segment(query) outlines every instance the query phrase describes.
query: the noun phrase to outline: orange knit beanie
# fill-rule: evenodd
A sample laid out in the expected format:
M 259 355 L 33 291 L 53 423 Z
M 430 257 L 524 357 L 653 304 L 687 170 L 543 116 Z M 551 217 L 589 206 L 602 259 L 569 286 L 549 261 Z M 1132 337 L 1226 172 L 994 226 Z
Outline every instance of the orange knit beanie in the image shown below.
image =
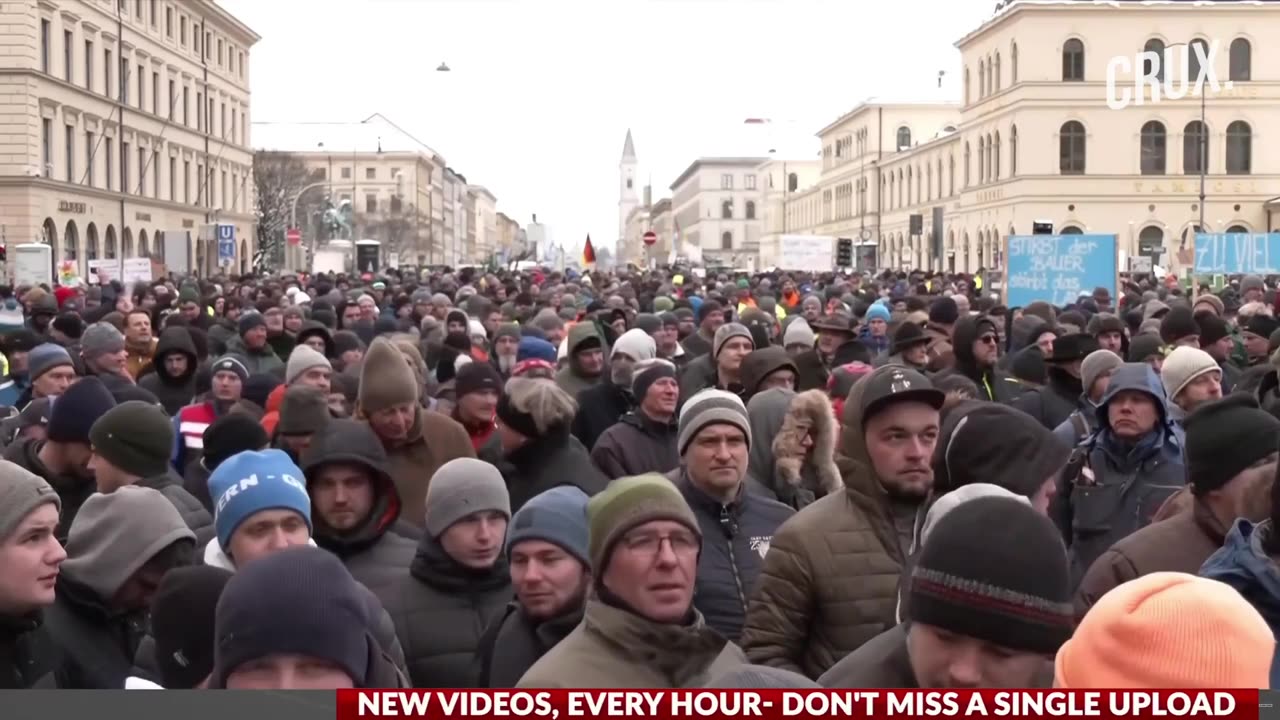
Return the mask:
M 1276 644 L 1270 628 L 1258 612 L 1231 587 L 1223 583 L 1182 573 L 1158 572 L 1122 584 L 1105 594 L 1087 613 L 1068 642 L 1061 647 L 1055 661 L 1055 687 L 1080 689 L 1099 688 L 1269 688 L 1269 672 Z

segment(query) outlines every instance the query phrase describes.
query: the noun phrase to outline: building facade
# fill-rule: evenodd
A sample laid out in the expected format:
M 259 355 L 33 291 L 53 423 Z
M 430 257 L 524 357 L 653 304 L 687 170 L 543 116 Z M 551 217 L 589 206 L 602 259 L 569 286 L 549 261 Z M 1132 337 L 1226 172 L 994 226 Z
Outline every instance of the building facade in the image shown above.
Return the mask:
M 822 162 L 818 160 L 803 160 L 771 158 L 757 167 L 757 174 L 764 183 L 762 210 L 762 233 L 760 243 L 760 268 L 780 267 L 785 264 L 780 252 L 780 236 L 792 232 L 783 212 L 793 194 L 806 192 L 816 184 L 822 172 Z
M 758 261 L 762 230 L 761 207 L 764 199 L 763 184 L 757 170 L 767 158 L 753 157 L 711 157 L 696 159 L 670 186 L 674 231 L 679 233 L 680 241 L 701 249 L 704 262 L 710 266 L 729 266 L 743 268 Z
M 475 238 L 475 246 L 472 255 L 480 262 L 487 262 L 498 250 L 498 222 L 496 206 L 497 198 L 483 186 L 473 185 L 468 189 L 473 198 L 474 211 L 471 226 L 474 230 Z
M 169 232 L 187 235 L 187 258 L 168 258 L 169 264 L 211 274 L 219 269 L 217 241 L 207 226 L 220 223 L 234 227 L 234 254 L 220 265 L 229 271 L 248 272 L 252 261 L 256 234 L 251 173 L 249 72 L 250 50 L 260 37 L 211 0 L 44 0 L 6 4 L 0 44 L 7 59 L 0 73 L 0 89 L 9 110 L 0 117 L 0 198 L 6 243 L 47 242 L 55 261 L 72 260 L 83 278 L 88 276 L 89 260 L 163 256 L 160 238 Z
M 1125 256 L 1146 255 L 1164 267 L 1181 270 L 1191 262 L 1190 240 L 1201 223 L 1207 232 L 1263 232 L 1275 229 L 1280 193 L 1280 153 L 1264 130 L 1280 121 L 1280 52 L 1256 32 L 1280 21 L 1280 3 L 1022 3 L 1015 0 L 958 42 L 963 64 L 963 89 L 956 105 L 912 106 L 865 103 L 820 132 L 825 165 L 818 185 L 788 201 L 788 220 L 812 232 L 855 238 L 865 229 L 878 247 L 881 267 L 934 267 L 967 271 L 1000 266 L 1006 236 L 1030 233 L 1032 221 L 1049 221 L 1057 232 L 1115 234 Z M 1187 43 L 1205 43 L 1217 89 L 1207 84 L 1205 94 L 1152 102 L 1151 87 L 1143 87 L 1143 103 L 1115 110 L 1108 106 L 1107 74 L 1113 58 L 1129 58 L 1132 67 L 1139 52 L 1169 50 L 1168 75 L 1175 86 L 1189 75 L 1193 87 L 1199 64 L 1181 66 Z M 942 209 L 941 254 L 930 246 L 935 207 Z M 1133 87 L 1133 71 L 1118 73 L 1116 84 Z M 922 234 L 911 233 L 911 215 L 921 215 Z

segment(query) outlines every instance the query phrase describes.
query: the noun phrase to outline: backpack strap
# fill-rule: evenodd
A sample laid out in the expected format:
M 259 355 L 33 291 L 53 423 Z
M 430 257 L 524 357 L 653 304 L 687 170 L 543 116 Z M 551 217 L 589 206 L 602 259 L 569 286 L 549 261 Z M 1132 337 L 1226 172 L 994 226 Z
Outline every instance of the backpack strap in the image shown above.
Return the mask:
M 1076 434 L 1077 445 L 1085 439 L 1089 433 L 1087 423 L 1082 414 L 1078 412 L 1074 412 L 1069 417 Z

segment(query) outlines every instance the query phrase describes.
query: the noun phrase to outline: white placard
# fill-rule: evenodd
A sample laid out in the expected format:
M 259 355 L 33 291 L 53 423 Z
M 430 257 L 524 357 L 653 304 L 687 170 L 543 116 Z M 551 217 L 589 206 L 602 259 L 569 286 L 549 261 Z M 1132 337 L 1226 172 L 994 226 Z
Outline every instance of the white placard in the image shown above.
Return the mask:
M 148 283 L 152 281 L 152 263 L 150 258 L 133 258 L 124 258 L 121 276 L 122 283 L 129 284 L 141 282 Z

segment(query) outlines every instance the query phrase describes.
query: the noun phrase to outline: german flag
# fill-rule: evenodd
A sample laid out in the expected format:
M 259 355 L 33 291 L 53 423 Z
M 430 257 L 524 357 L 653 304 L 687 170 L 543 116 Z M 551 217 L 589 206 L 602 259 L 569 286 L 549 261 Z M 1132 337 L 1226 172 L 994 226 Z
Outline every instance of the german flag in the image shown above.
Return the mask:
M 594 265 L 596 261 L 596 255 L 588 233 L 584 246 L 582 254 L 582 266 L 587 266 Z

